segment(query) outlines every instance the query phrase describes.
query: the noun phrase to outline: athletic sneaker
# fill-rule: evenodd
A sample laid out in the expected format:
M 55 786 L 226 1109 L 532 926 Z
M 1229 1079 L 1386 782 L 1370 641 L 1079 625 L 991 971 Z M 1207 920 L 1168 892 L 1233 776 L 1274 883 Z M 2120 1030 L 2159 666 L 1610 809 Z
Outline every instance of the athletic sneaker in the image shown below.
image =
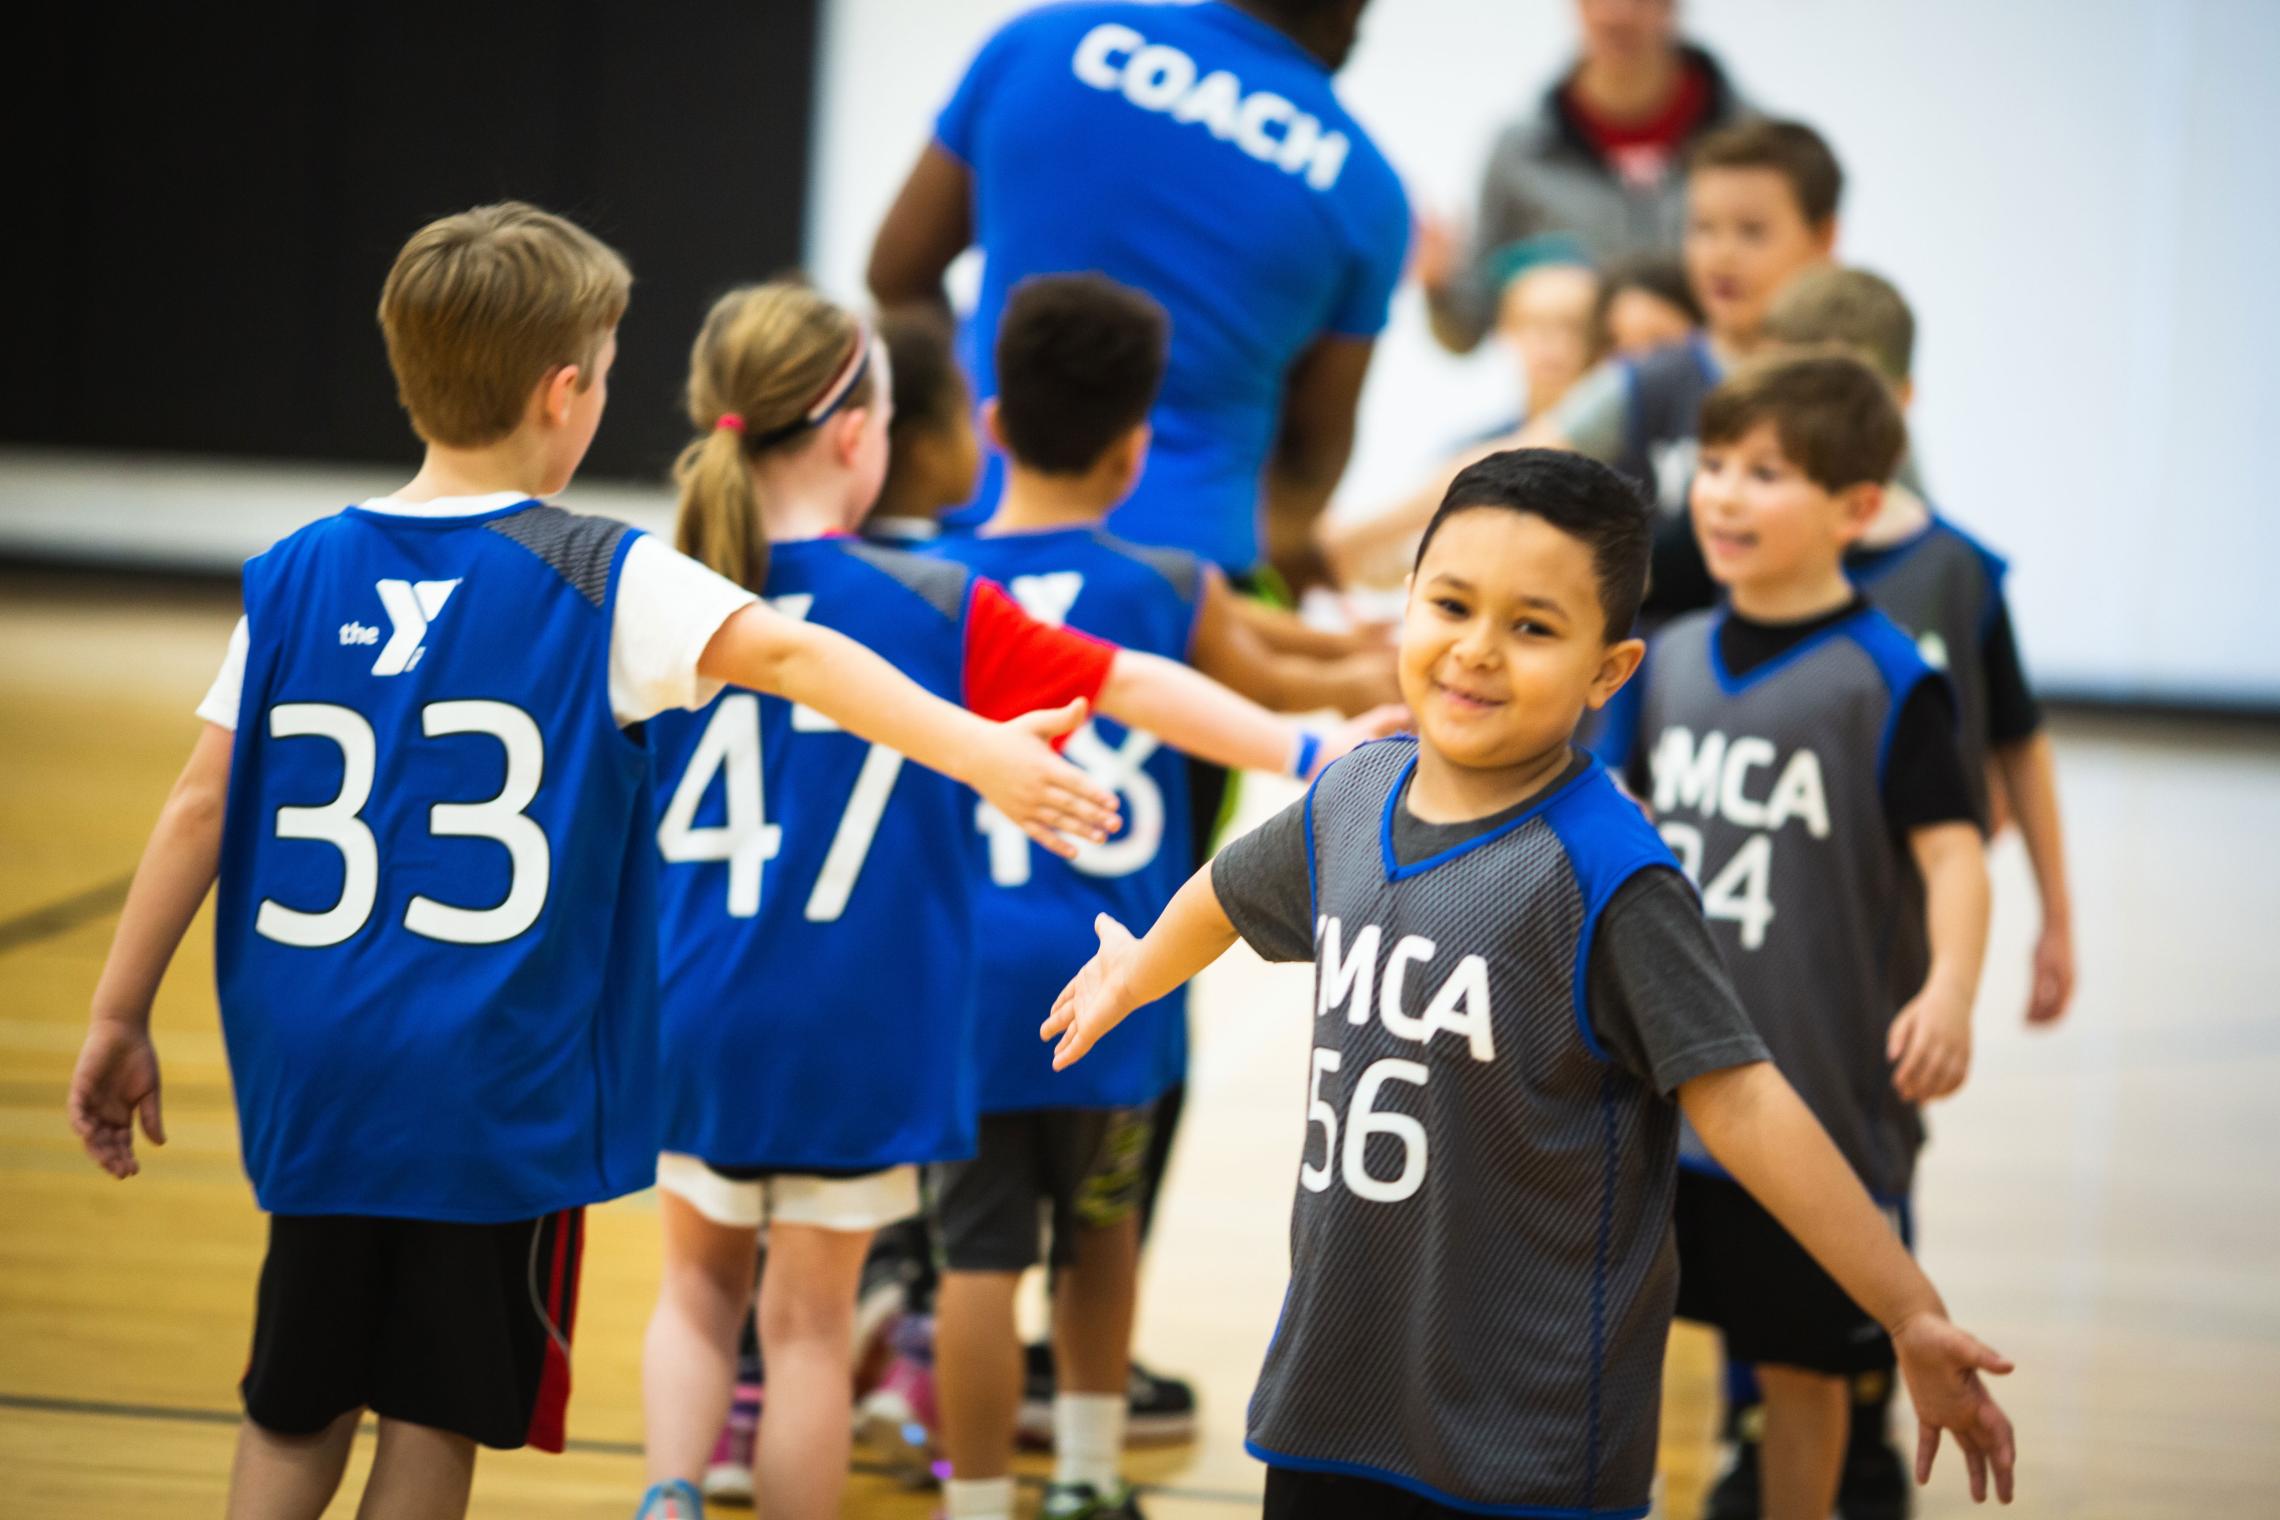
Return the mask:
M 758 1383 L 738 1383 L 728 1416 L 719 1435 L 702 1483 L 703 1498 L 722 1503 L 748 1507 L 753 1501 L 753 1464 L 757 1430 L 764 1390 Z
M 933 1326 L 931 1316 L 903 1315 L 891 1322 L 884 1339 L 892 1352 L 876 1385 L 857 1402 L 855 1437 L 889 1466 L 897 1477 L 916 1486 L 926 1484 L 935 1478 L 932 1442 L 939 1417 L 932 1364 Z
M 1113 1490 L 1103 1493 L 1089 1484 L 1052 1484 L 1048 1486 L 1040 1513 L 1040 1520 L 1144 1520 L 1131 1485 L 1120 1481 Z
M 1131 1364 L 1128 1383 L 1127 1445 L 1170 1444 L 1194 1439 L 1197 1425 L 1197 1400 L 1191 1383 L 1151 1371 L 1135 1360 Z M 1037 1344 L 1026 1347 L 1024 1393 L 1018 1419 L 1018 1432 L 1022 1443 L 1036 1449 L 1050 1449 L 1054 1439 L 1052 1409 L 1056 1385 L 1050 1346 Z
M 703 1501 L 697 1490 L 685 1480 L 674 1479 L 654 1484 L 645 1494 L 636 1513 L 635 1520 L 703 1520 Z

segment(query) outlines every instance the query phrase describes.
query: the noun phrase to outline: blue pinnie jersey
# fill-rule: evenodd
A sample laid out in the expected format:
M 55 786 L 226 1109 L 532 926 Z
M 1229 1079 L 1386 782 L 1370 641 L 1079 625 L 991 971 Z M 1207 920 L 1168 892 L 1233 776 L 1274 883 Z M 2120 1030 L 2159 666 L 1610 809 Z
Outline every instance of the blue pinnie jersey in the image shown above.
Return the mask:
M 1340 104 L 1327 66 L 1269 23 L 1217 0 L 1207 4 L 1093 3 L 1047 5 L 1010 20 L 984 44 L 936 120 L 935 141 L 972 171 L 974 241 L 986 254 L 977 304 L 960 331 L 960 355 L 979 397 L 995 394 L 993 343 L 1010 290 L 1027 275 L 1095 271 L 1152 295 L 1171 317 L 1169 365 L 1151 420 L 1155 437 L 1145 476 L 1108 525 L 1128 540 L 1182 547 L 1237 573 L 1257 563 L 1260 487 L 1279 424 L 1286 378 L 1294 361 L 1323 336 L 1370 339 L 1384 328 L 1406 251 L 1411 215 L 1398 177 L 1363 128 Z M 1002 459 L 990 457 L 976 504 L 952 520 L 970 525 L 987 517 L 1003 485 Z
M 1188 1056 L 1185 988 L 1135 1012 L 1120 1033 L 1067 1071 L 1056 1073 L 1037 1031 L 1058 992 L 1096 950 L 1095 915 L 1105 912 L 1142 934 L 1194 870 L 1187 759 L 1152 736 L 1095 716 L 1068 740 L 1063 755 L 1119 795 L 1119 832 L 1066 861 L 1034 846 L 1018 828 L 985 803 L 972 816 L 987 841 L 986 882 L 978 897 L 977 1013 L 974 1044 L 981 1111 L 993 1113 L 1053 1108 L 1122 1108 L 1150 1103 L 1183 1077 Z M 1191 554 L 1132 546 L 1092 527 L 943 540 L 934 551 L 1001 585 L 1030 617 L 1092 635 L 1122 647 L 1186 661 L 1200 604 L 1202 563 Z
M 972 1155 L 977 1126 L 968 1033 L 973 991 L 971 898 L 981 859 L 972 792 L 890 749 L 855 738 L 815 711 L 770 695 L 729 689 L 700 711 L 664 713 L 646 726 L 658 774 L 652 848 L 663 861 L 660 908 L 664 1146 L 721 1166 L 859 1170 Z M 830 627 L 873 649 L 924 689 L 958 703 L 973 579 L 959 567 L 842 537 L 773 544 L 764 596 L 779 613 Z
M 608 677 L 614 596 L 634 530 L 528 501 L 471 516 L 423 519 L 350 508 L 301 530 L 246 564 L 243 585 L 249 635 L 223 835 L 217 915 L 218 991 L 248 1170 L 261 1206 L 272 1213 L 377 1215 L 471 1222 L 512 1222 L 646 1187 L 657 1141 L 653 864 L 645 844 L 648 760 L 612 714 Z

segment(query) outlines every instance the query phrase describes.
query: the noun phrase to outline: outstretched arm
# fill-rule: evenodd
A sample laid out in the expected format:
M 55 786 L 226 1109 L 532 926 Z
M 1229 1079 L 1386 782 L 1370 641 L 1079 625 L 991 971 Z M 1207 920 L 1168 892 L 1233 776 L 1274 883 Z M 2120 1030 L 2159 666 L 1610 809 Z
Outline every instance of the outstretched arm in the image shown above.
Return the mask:
M 2015 1444 L 2011 1423 L 1983 1384 L 1980 1373 L 2006 1374 L 2013 1364 L 1948 1321 L 1943 1303 L 1818 1122 L 1772 1063 L 1760 1061 L 1698 1076 L 1678 1088 L 1680 1104 L 1714 1158 L 1766 1208 L 1860 1306 L 1890 1333 L 1919 1421 L 1916 1479 L 1927 1482 L 1943 1429 L 1953 1433 L 1969 1466 L 1972 1496 L 1984 1500 L 1990 1467 L 2001 1502 L 2012 1499 Z
M 154 1144 L 164 1144 L 158 1064 L 149 1035 L 151 1006 L 170 960 L 216 877 L 234 734 L 212 723 L 205 725 L 161 812 L 136 871 L 92 1001 L 89 1033 L 71 1081 L 67 1103 L 70 1122 L 90 1157 L 115 1177 L 126 1178 L 140 1170 L 133 1146 L 133 1125 L 138 1115 L 145 1135 Z
M 822 712 L 859 737 L 888 746 L 977 790 L 1039 843 L 1066 857 L 1075 851 L 1068 838 L 1100 841 L 1116 817 L 1115 795 L 1052 752 L 1045 739 L 1075 728 L 1086 716 L 1082 702 L 1005 724 L 992 723 L 923 690 L 867 648 L 826 627 L 786 618 L 762 604 L 749 604 L 728 618 L 714 635 L 697 663 L 700 676 L 786 696 Z
M 2038 731 L 2024 740 L 1994 748 L 1995 764 L 2009 798 L 2037 882 L 2042 911 L 2042 925 L 2034 953 L 2033 979 L 2026 1019 L 2033 1024 L 2054 1023 L 2064 1016 L 2074 990 L 2075 962 L 2071 926 L 2071 901 L 2056 783 L 2054 752 L 2047 732 Z
M 1099 944 L 1096 954 L 1061 991 L 1039 1033 L 1042 1041 L 1058 1040 L 1053 1057 L 1054 1070 L 1064 1069 L 1082 1057 L 1099 1039 L 1135 1010 L 1167 995 L 1202 971 L 1230 948 L 1238 936 L 1214 889 L 1211 866 L 1207 863 L 1190 877 L 1144 937 L 1136 941 L 1122 925 L 1104 913 L 1095 918 Z
M 1152 733 L 1186 753 L 1228 767 L 1308 776 L 1358 743 L 1404 728 L 1408 720 L 1406 709 L 1378 708 L 1324 735 L 1315 736 L 1294 721 L 1280 717 L 1187 665 L 1139 651 L 1121 650 L 1097 699 L 1099 711 L 1121 723 Z

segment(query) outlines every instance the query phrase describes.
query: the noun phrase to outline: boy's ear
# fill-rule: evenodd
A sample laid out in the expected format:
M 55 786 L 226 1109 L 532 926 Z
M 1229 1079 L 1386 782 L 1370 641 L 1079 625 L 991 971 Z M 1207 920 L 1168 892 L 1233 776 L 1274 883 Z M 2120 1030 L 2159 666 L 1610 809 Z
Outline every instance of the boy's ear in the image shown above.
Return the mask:
M 1638 669 L 1646 651 L 1646 642 L 1637 638 L 1628 638 L 1608 645 L 1587 697 L 1587 706 L 1596 711 L 1603 707 Z
M 580 366 L 573 364 L 562 366 L 548 373 L 539 383 L 535 399 L 540 416 L 549 424 L 560 425 L 568 420 L 574 397 L 582 388 L 583 371 Z
M 1121 496 L 1129 493 L 1137 484 L 1145 465 L 1152 438 L 1152 429 L 1146 421 L 1142 421 L 1120 438 L 1112 447 L 1111 451 L 1116 463 Z
M 1832 257 L 1838 240 L 1839 226 L 1838 218 L 1833 214 L 1810 229 L 1813 241 L 1823 260 Z
M 1912 378 L 1899 380 L 1893 388 L 1896 399 L 1904 412 L 1912 408 L 1916 392 Z
M 979 412 L 980 428 L 985 439 L 991 447 L 1002 453 L 1010 454 L 1000 425 L 999 404 L 995 397 L 983 400 Z
M 1834 493 L 1840 515 L 1840 539 L 1849 545 L 1867 532 L 1881 511 L 1886 487 L 1883 482 L 1861 482 Z

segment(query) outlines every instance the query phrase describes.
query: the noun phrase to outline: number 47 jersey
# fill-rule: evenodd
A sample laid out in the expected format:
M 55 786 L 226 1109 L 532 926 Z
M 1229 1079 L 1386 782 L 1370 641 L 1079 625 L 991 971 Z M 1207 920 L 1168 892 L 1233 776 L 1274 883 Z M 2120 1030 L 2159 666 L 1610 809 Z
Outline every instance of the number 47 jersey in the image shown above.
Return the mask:
M 525 500 L 445 518 L 354 506 L 297 532 L 245 566 L 246 632 L 217 902 L 218 992 L 250 1175 L 262 1208 L 275 1213 L 380 1215 L 478 1223 L 521 1220 L 646 1186 L 655 1162 L 654 869 L 645 839 L 648 761 L 614 714 L 610 688 L 612 621 L 623 568 L 638 532 Z

